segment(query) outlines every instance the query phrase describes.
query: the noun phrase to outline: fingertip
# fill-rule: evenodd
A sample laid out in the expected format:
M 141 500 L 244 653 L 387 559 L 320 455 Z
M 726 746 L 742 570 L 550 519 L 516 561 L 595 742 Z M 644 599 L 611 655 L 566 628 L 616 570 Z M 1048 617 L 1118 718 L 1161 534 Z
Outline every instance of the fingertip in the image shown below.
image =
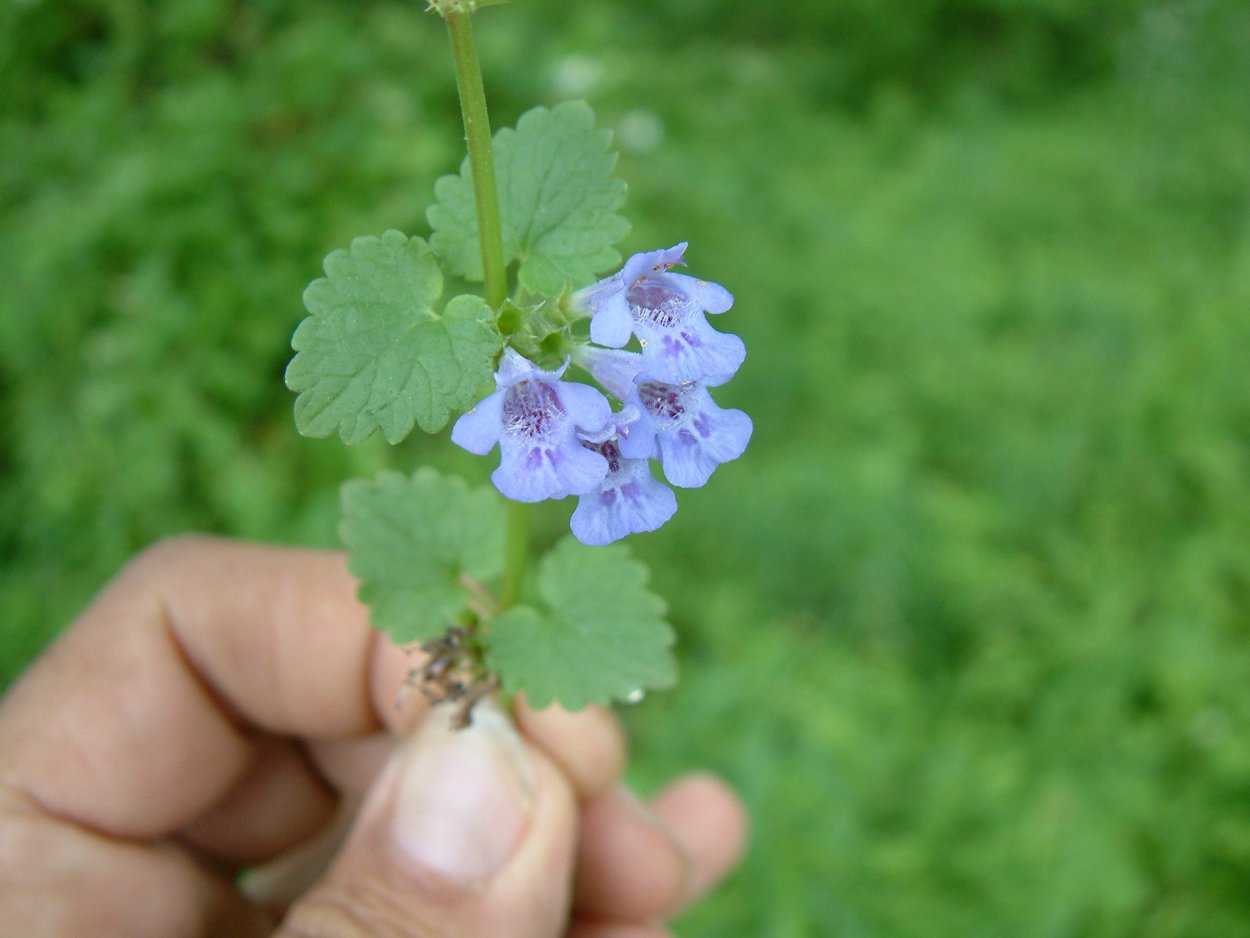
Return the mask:
M 646 922 L 664 917 L 683 902 L 687 893 L 686 884 L 691 878 L 690 863 L 682 847 L 663 821 L 624 786 L 619 786 L 582 805 L 581 829 L 575 886 L 575 907 L 596 918 L 618 921 Z
M 740 860 L 748 838 L 749 818 L 741 799 L 724 781 L 709 773 L 694 773 L 677 780 L 652 800 L 651 807 L 681 846 L 691 863 L 682 904 L 688 903 L 707 891 L 724 877 Z
M 429 710 L 428 701 L 411 681 L 412 672 L 426 660 L 423 653 L 417 656 L 395 644 L 386 633 L 374 630 L 370 660 L 369 687 L 372 707 L 380 724 L 396 736 L 407 736 Z
M 396 752 L 365 799 L 350 835 L 325 876 L 293 905 L 278 934 L 291 936 L 332 935 L 508 935 L 517 938 L 547 938 L 561 932 L 567 915 L 577 828 L 577 802 L 565 774 L 539 748 L 525 744 L 503 714 L 479 707 L 469 728 L 453 729 L 445 713 L 436 710 Z
M 739 798 L 724 782 L 714 776 L 700 773 L 681 778 L 646 805 L 621 786 L 583 804 L 574 906 L 593 918 L 621 922 L 651 922 L 670 917 L 716 884 L 739 861 L 746 841 L 747 815 Z
M 518 697 L 515 710 L 516 721 L 523 734 L 539 747 L 560 766 L 572 782 L 580 798 L 584 800 L 596 797 L 609 790 L 621 777 L 627 758 L 627 746 L 623 731 L 614 715 L 604 707 L 590 706 L 573 713 L 555 704 L 538 711 Z

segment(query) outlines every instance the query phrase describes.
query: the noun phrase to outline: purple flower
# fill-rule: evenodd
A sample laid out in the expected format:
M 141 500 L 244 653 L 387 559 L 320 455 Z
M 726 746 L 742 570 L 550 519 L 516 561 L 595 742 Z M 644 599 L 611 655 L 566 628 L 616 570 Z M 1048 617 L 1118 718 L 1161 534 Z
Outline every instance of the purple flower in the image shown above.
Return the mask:
M 713 330 L 703 313 L 722 314 L 732 306 L 733 296 L 722 286 L 671 272 L 670 267 L 684 263 L 685 241 L 670 249 L 636 254 L 629 259 L 620 272 L 578 292 L 577 298 L 592 314 L 590 333 L 593 342 L 617 349 L 627 344 L 631 334 L 638 336 L 642 349 L 644 373 L 659 380 L 672 383 L 708 378 L 729 379 L 745 359 L 745 348 L 741 338 Z
M 570 522 L 571 531 L 582 543 L 594 546 L 605 545 L 631 534 L 655 530 L 669 520 L 677 510 L 676 498 L 672 490 L 655 479 L 647 459 L 626 459 L 619 453 L 619 436 L 615 435 L 600 442 L 584 439 L 583 446 L 602 455 L 608 462 L 608 474 L 597 490 L 581 496 Z M 638 412 L 631 406 L 617 416 L 618 428 L 638 419 Z
M 639 353 L 615 349 L 607 349 L 592 345 L 580 345 L 572 353 L 573 361 L 590 373 L 595 380 L 620 401 L 625 401 L 633 395 L 637 378 L 642 369 L 642 357 Z
M 619 447 L 621 454 L 628 459 L 661 458 L 667 481 L 679 487 L 701 487 L 719 464 L 738 458 L 744 451 L 753 430 L 751 419 L 743 411 L 722 409 L 713 402 L 704 382 L 669 384 L 647 378 L 638 383 L 629 404 L 638 408 L 641 417 L 621 434 Z
M 498 441 L 502 460 L 491 479 L 504 496 L 525 503 L 595 491 L 608 473 L 608 461 L 602 454 L 583 447 L 577 435 L 578 428 L 591 435 L 604 431 L 612 414 L 606 397 L 589 385 L 560 381 L 568 362 L 556 372 L 545 372 L 508 347 L 495 376 L 497 390 L 456 421 L 451 434 L 453 442 L 478 455 L 486 455 Z

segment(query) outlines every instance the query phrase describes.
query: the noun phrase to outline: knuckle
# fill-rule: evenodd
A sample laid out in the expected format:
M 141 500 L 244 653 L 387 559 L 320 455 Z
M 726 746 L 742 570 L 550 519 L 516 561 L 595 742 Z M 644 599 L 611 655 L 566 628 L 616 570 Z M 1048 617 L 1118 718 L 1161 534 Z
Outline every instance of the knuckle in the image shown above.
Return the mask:
M 218 538 L 196 533 L 184 533 L 165 537 L 148 546 L 134 557 L 129 566 L 135 575 L 148 575 L 183 566 L 202 553 L 208 547 L 218 542 Z

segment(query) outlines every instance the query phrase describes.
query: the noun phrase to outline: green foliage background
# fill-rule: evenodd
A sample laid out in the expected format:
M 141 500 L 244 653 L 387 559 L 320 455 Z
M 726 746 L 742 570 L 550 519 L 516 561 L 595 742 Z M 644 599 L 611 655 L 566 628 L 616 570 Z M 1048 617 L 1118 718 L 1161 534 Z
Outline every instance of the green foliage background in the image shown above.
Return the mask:
M 749 361 L 718 399 L 751 412 L 757 431 L 748 455 L 690 493 L 664 532 L 637 540 L 679 630 L 684 682 L 631 712 L 641 787 L 694 760 L 734 779 L 754 810 L 753 849 L 731 884 L 681 923 L 684 936 L 1250 936 L 1250 7 L 1238 0 L 801 0 L 788 4 L 722 0 L 523 0 L 482 14 L 478 34 L 497 126 L 534 104 L 586 96 L 617 135 L 634 227 L 625 252 L 690 240 L 692 272 L 727 283 L 738 302 L 721 326 L 747 339 Z M 433 179 L 459 165 L 461 131 L 442 26 L 409 1 L 0 0 L 0 656 L 6 681 L 140 545 L 189 527 L 304 544 L 332 544 L 341 479 L 434 462 L 484 477 L 488 468 L 439 440 L 354 447 L 297 437 L 281 376 L 303 289 L 328 251 L 391 227 L 422 235 Z M 553 539 L 568 515 L 560 504 L 539 525 Z

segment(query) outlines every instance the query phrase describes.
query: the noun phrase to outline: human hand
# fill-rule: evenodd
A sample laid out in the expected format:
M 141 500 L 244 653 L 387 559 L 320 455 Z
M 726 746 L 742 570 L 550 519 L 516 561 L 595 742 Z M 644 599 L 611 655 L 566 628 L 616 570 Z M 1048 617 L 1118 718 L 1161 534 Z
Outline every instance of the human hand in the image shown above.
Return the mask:
M 259 936 L 350 938 L 367 935 L 397 938 L 663 938 L 663 921 L 719 879 L 738 857 L 745 827 L 740 803 L 722 784 L 707 776 L 687 776 L 644 807 L 618 784 L 625 757 L 621 732 L 606 710 L 536 712 L 519 705 L 516 730 L 496 709 L 478 708 L 472 728 L 453 734 L 442 710 L 428 713 L 419 693 L 397 708 L 395 700 L 412 661 L 370 627 L 340 555 L 187 536 L 156 546 L 132 562 L 15 685 L 0 706 L 0 936 Z M 306 845 L 362 798 L 349 833 L 325 871 Z M 282 884 L 303 860 L 317 867 L 313 885 L 287 908 Z M 264 864 L 259 872 L 235 886 L 239 871 Z

